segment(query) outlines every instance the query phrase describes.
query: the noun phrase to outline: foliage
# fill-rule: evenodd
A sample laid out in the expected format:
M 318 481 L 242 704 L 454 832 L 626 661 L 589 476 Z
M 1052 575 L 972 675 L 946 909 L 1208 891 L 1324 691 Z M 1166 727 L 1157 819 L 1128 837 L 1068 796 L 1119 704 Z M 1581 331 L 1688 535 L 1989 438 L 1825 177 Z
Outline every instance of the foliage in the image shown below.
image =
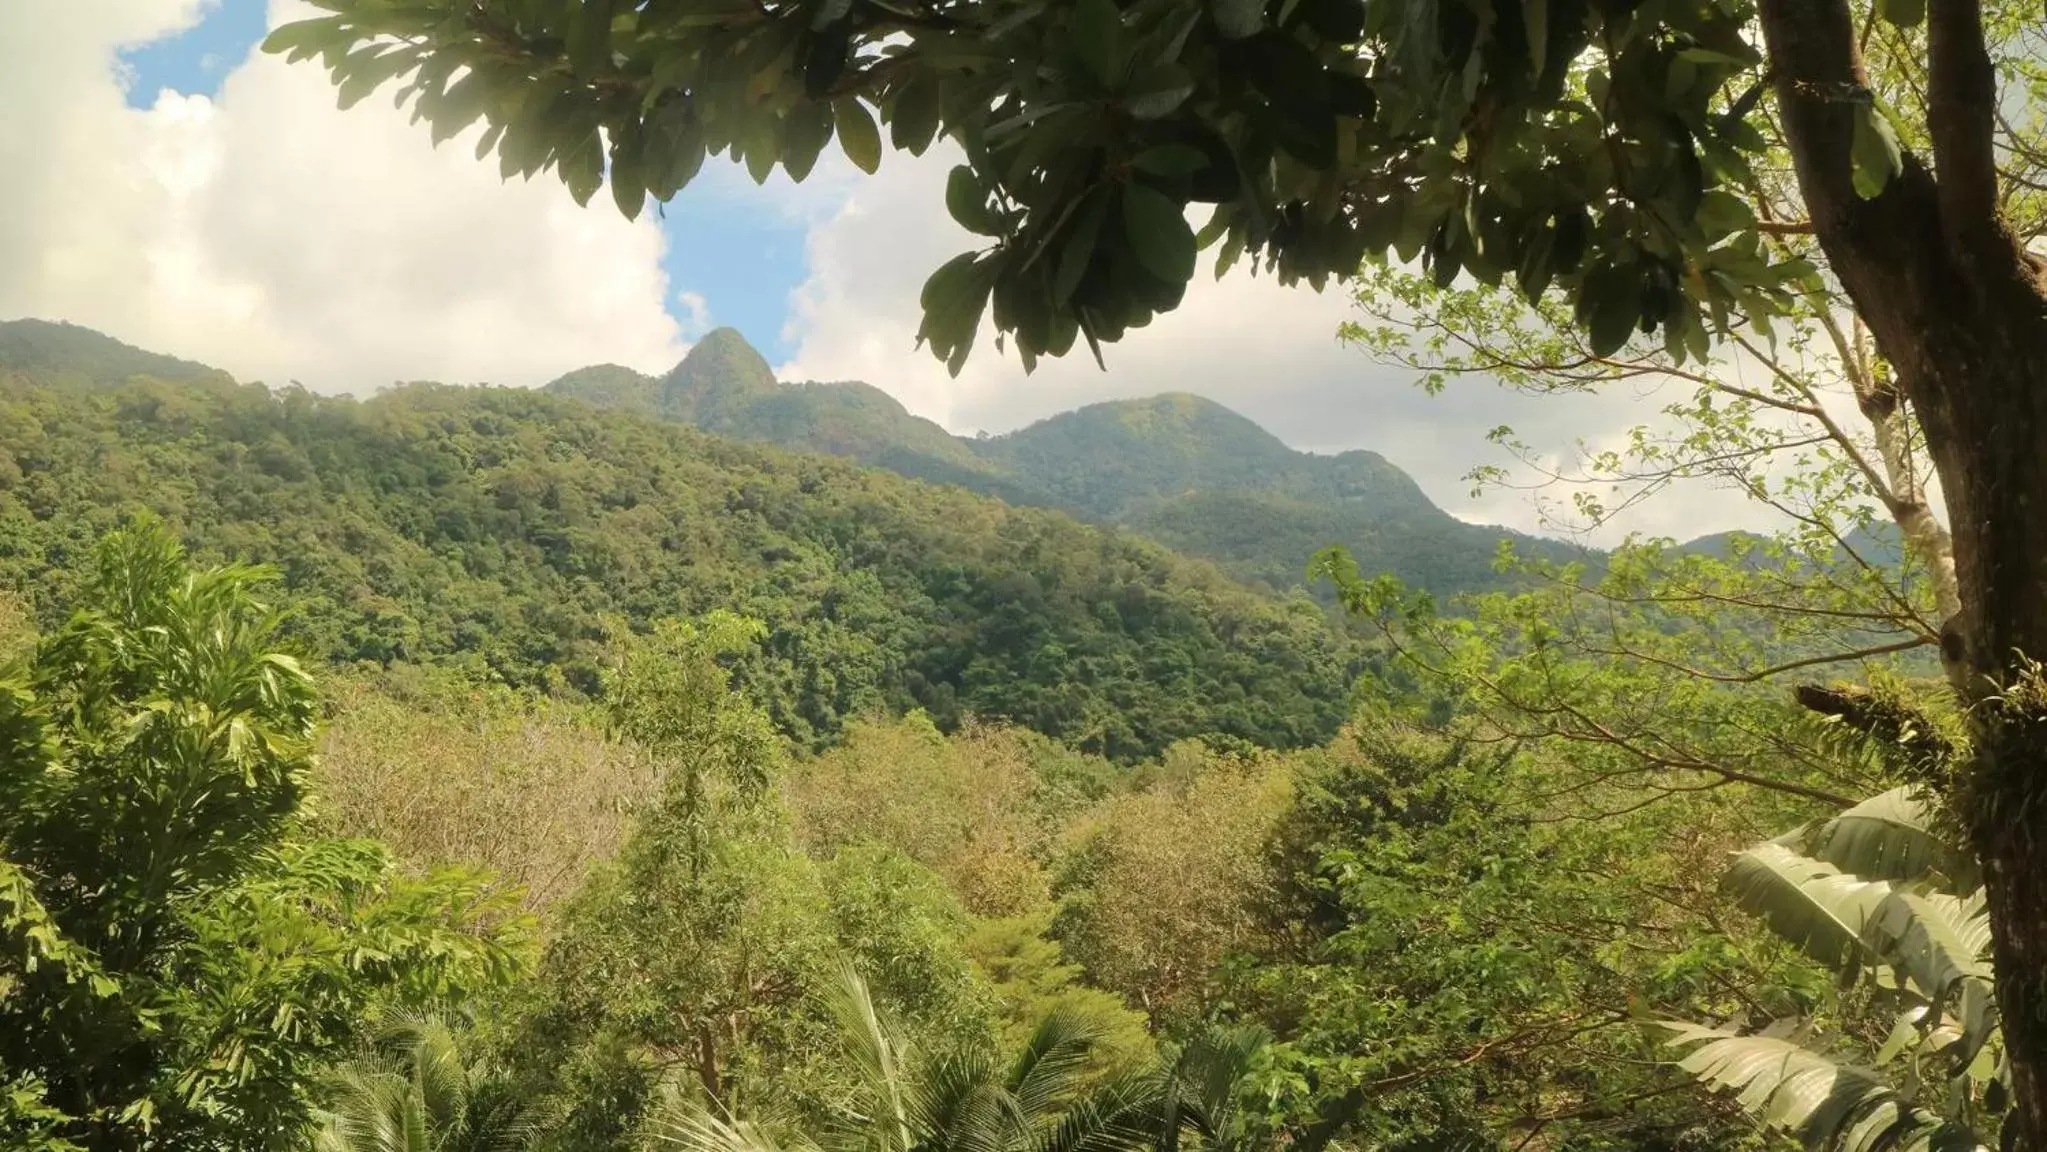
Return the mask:
M 1670 1046 L 1689 1048 L 1680 1065 L 1710 1087 L 1738 1091 L 1743 1106 L 1766 1123 L 1793 1133 L 1811 1148 L 1996 1147 L 1996 1129 L 2010 1092 L 1989 955 L 1989 927 L 1981 885 L 1939 870 L 1939 863 L 1968 857 L 1944 843 L 1935 806 L 1909 785 L 1877 796 L 1840 815 L 1746 850 L 1736 860 L 1727 883 L 1739 904 L 1816 962 L 1839 972 L 1845 984 L 1869 989 L 1862 1002 L 1832 1029 L 1812 1019 L 1779 1019 L 1758 1030 L 1663 1021 Z
M 581 201 L 607 180 L 627 215 L 689 183 L 709 155 L 729 154 L 761 181 L 778 167 L 800 181 L 835 135 L 852 163 L 871 173 L 881 160 L 880 119 L 894 148 L 920 154 L 942 133 L 964 153 L 946 188 L 949 214 L 987 243 L 948 262 L 925 284 L 922 338 L 957 373 L 992 303 L 998 338 L 1013 338 L 1027 366 L 1084 338 L 1096 349 L 1179 304 L 1202 244 L 1217 244 L 1219 269 L 1248 254 L 1288 282 L 1349 276 L 1369 253 L 1422 259 L 1445 285 L 1464 272 L 1493 285 L 1510 278 L 1531 295 L 1560 285 L 1602 349 L 1660 329 L 1669 348 L 1703 353 L 1709 332 L 1767 320 L 1816 279 L 1810 263 L 1772 260 L 1756 219 L 1720 207 L 1755 176 L 1758 60 L 1744 4 L 1674 3 L 1637 19 L 1630 8 L 1581 3 L 1492 4 L 1326 0 L 1300 4 L 966 0 L 903 9 L 875 2 L 737 6 L 687 17 L 684 6 L 625 7 L 577 2 L 385 5 L 359 0 L 322 0 L 329 15 L 280 27 L 265 46 L 294 60 L 320 56 L 349 105 L 392 80 L 441 141 L 483 120 L 479 157 L 496 150 L 505 176 L 553 168 Z M 1896 168 L 1896 141 L 1887 119 L 1865 105 L 1858 128 L 1890 149 L 1858 150 L 1858 178 L 1879 190 Z M 1217 206 L 1199 236 L 1185 217 L 1194 202 Z
M 517 1152 L 526 1147 L 535 1129 L 533 1105 L 521 1098 L 506 1071 L 465 1050 L 475 1043 L 443 1015 L 403 1014 L 385 1023 L 366 1052 L 331 1071 L 325 1080 L 319 1130 L 313 1144 L 314 1152 Z
M 577 889 L 593 864 L 613 857 L 625 839 L 630 814 L 658 793 L 654 759 L 636 746 L 606 739 L 597 718 L 580 707 L 499 686 L 478 685 L 449 668 L 411 666 L 368 675 L 337 676 L 329 681 L 327 708 L 333 714 L 323 733 L 313 774 L 322 828 L 388 843 L 399 858 L 416 867 L 480 866 L 518 893 L 526 908 L 544 916 Z
M 277 617 L 260 596 L 266 573 L 241 567 L 195 569 L 163 530 L 146 524 L 103 541 L 78 608 L 0 688 L 0 1061 L 10 1075 L 6 1124 L 46 1142 L 51 1132 L 88 1148 L 296 1147 L 306 1125 L 317 1065 L 342 1050 L 371 1004 L 462 996 L 504 984 L 520 968 L 519 921 L 478 875 L 456 872 L 406 878 L 374 842 L 307 838 L 299 825 L 314 734 L 315 698 L 308 676 L 274 648 Z
M 1712 863 L 1741 835 L 1747 806 L 1707 793 L 1592 822 L 1581 814 L 1609 794 L 1557 793 L 1554 763 L 1511 746 L 1495 747 L 1466 728 L 1418 726 L 1395 710 L 1376 710 L 1328 750 L 1294 756 L 1296 801 L 1269 842 L 1270 881 L 1259 911 L 1260 948 L 1233 957 L 1222 975 L 1220 1002 L 1271 1030 L 1275 1039 L 1258 1122 L 1308 1149 L 1340 1141 L 1368 1146 L 1535 1144 L 1579 1148 L 1727 1147 L 1736 1139 L 1707 1109 L 1678 1096 L 1650 1065 L 1655 1053 L 1628 1021 L 1641 1003 L 1692 1012 L 1730 1000 L 1788 1005 L 1825 995 L 1826 980 L 1730 931 L 1713 916 Z
M 841 1058 L 852 1073 L 853 1088 L 843 1106 L 789 1143 L 775 1140 L 750 1119 L 727 1121 L 699 1107 L 682 1109 L 667 1123 L 666 1142 L 692 1152 L 760 1152 L 777 1147 L 907 1152 L 917 1149 L 948 1149 L 957 1152 L 1063 1152 L 1068 1149 L 1137 1147 L 1142 1143 L 1150 1086 L 1137 1077 L 1118 1079 L 1081 1094 L 1080 1076 L 1095 1040 L 1088 1027 L 1067 1016 L 1047 1016 L 1006 1061 L 981 1046 L 955 1051 L 923 1051 L 888 1013 L 876 1005 L 858 971 L 848 966 L 822 999 L 839 1034 Z
M 867 964 L 905 1016 L 935 1036 L 975 1035 L 986 1027 L 958 940 L 967 919 L 940 882 L 914 862 L 883 847 L 850 849 L 818 862 L 796 847 L 776 787 L 785 755 L 762 710 L 736 691 L 722 659 L 760 636 L 754 623 L 727 614 L 699 622 L 662 622 L 649 637 L 622 638 L 614 717 L 621 730 L 643 743 L 663 767 L 661 799 L 639 813 L 619 859 L 598 869 L 567 906 L 543 964 L 535 1002 L 519 1029 L 518 1054 L 533 1088 L 558 1103 L 564 1121 L 550 1136 L 554 1146 L 581 1150 L 630 1147 L 663 1098 L 679 1097 L 727 1112 L 742 1106 L 779 1115 L 813 1115 L 839 1090 L 828 1066 L 829 1032 L 811 1008 L 813 994 L 842 956 Z
M 0 372 L 12 373 L 62 386 L 81 387 L 118 385 L 138 376 L 172 381 L 218 379 L 226 375 L 208 366 L 134 348 L 77 325 L 26 319 L 0 323 Z
M 1335 731 L 1365 652 L 1308 601 L 1273 602 L 1153 546 L 1069 521 L 824 460 L 784 456 L 524 391 L 406 386 L 365 402 L 219 383 L 144 382 L 87 392 L 0 382 L 0 442 L 24 472 L 0 503 L 0 582 L 29 596 L 46 621 L 72 593 L 90 540 L 121 510 L 149 506 L 210 552 L 276 562 L 297 608 L 291 635 L 302 652 L 342 662 L 450 664 L 476 677 L 566 694 L 599 692 L 609 615 L 644 630 L 653 619 L 729 609 L 764 621 L 769 636 L 738 671 L 784 732 L 812 748 L 832 742 L 849 716 L 922 706 L 947 729 L 969 714 L 1008 720 L 1128 763 L 1183 737 L 1219 732 L 1279 747 L 1313 744 Z
M 1111 799 L 1075 829 L 1056 887 L 1060 905 L 1054 929 L 1066 956 L 1081 966 L 1093 985 L 1115 992 L 1147 1013 L 1155 1023 L 1198 1016 L 1225 955 L 1254 946 L 1257 927 L 1253 911 L 1263 899 L 1262 845 L 1290 801 L 1288 770 L 1273 758 L 1219 753 L 1195 743 L 1171 748 L 1147 789 Z
M 1036 762 L 1050 750 L 1036 747 L 1026 735 L 1012 730 L 974 727 L 947 738 L 918 713 L 895 723 L 867 722 L 852 727 L 844 744 L 794 768 L 786 785 L 801 840 L 812 855 L 828 856 L 850 845 L 868 842 L 891 846 L 936 872 L 975 916 L 1020 915 L 1042 907 L 1049 898 L 1046 868 L 1054 836 L 1073 801 L 1054 791 L 1061 783 L 1045 780 Z
M 1012 1048 L 1024 1043 L 1038 1022 L 1058 1014 L 1084 1024 L 1094 1038 L 1094 1054 L 1108 1073 L 1138 1070 L 1156 1061 L 1158 1047 L 1148 1030 L 1146 1016 L 1132 1009 L 1120 996 L 1087 983 L 1079 966 L 1066 962 L 1060 943 L 1050 935 L 1052 922 L 1049 907 L 1023 916 L 978 920 L 962 944 L 1000 1013 L 999 1041 Z

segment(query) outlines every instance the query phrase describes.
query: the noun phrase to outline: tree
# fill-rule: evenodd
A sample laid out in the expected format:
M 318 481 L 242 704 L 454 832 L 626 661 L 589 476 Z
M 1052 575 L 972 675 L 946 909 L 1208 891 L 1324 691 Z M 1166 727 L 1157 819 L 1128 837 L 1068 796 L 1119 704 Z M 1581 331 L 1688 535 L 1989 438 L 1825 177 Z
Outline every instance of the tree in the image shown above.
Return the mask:
M 1852 303 L 1888 373 L 1872 404 L 1910 411 L 1924 433 L 1951 516 L 1957 597 L 1939 629 L 1943 667 L 1969 709 L 1977 754 L 1967 787 L 1972 847 L 1982 857 L 2025 1145 L 2047 1145 L 2047 860 L 2036 817 L 2047 789 L 2047 696 L 2035 663 L 2047 652 L 2047 538 L 2033 528 L 2047 482 L 2047 267 L 2006 215 L 2016 183 L 1999 165 L 2030 147 L 2014 128 L 2036 120 L 2026 87 L 2000 84 L 1991 38 L 2027 18 L 2021 5 L 1810 0 L 1702 0 L 1645 6 L 1623 0 L 1306 0 L 1268 5 L 1242 0 L 860 2 L 813 0 L 697 8 L 677 3 L 322 0 L 332 15 L 279 28 L 268 47 L 300 58 L 320 54 L 350 104 L 395 78 L 441 140 L 485 118 L 479 153 L 496 150 L 505 174 L 553 168 L 585 200 L 606 178 L 628 214 L 686 184 L 709 153 L 731 152 L 761 180 L 778 165 L 800 179 L 832 136 L 865 169 L 880 162 L 879 110 L 895 147 L 921 153 L 942 130 L 964 151 L 946 196 L 953 217 L 991 242 L 946 264 L 925 284 L 922 338 L 957 371 L 989 305 L 1025 360 L 1115 338 L 1179 302 L 1203 238 L 1220 245 L 1219 265 L 1248 253 L 1289 280 L 1350 276 L 1369 253 L 1421 259 L 1438 282 L 1513 280 L 1532 297 L 1557 290 L 1600 354 L 1659 330 L 1672 355 L 1699 356 L 1739 332 L 1767 338 L 1771 318 L 1831 279 Z M 1800 216 L 1768 221 L 1723 205 L 1756 180 L 1765 124 L 1779 126 L 1796 178 Z M 1864 64 L 1869 43 L 1900 40 L 1915 64 L 1907 102 L 1881 100 Z M 1809 229 L 1825 265 L 1771 253 L 1764 235 Z M 1183 216 L 1194 201 L 1218 205 L 1201 238 Z M 1898 126 L 1911 112 L 1924 127 L 1924 147 L 1904 148 Z
M 1257 943 L 1256 909 L 1267 879 L 1260 850 L 1292 799 L 1290 777 L 1278 757 L 1235 757 L 1190 740 L 1169 750 L 1152 788 L 1111 798 L 1078 826 L 1055 888 L 1060 903 L 1053 927 L 1067 957 L 1080 965 L 1095 986 L 1117 993 L 1149 1016 L 1155 1026 L 1201 1016 L 1225 957 Z
M 515 911 L 478 876 L 451 872 L 410 879 L 375 842 L 311 838 L 300 825 L 317 702 L 308 676 L 272 647 L 278 617 L 259 597 L 266 573 L 239 567 L 195 570 L 163 529 L 148 524 L 108 537 L 78 611 L 37 646 L 32 662 L 0 677 L 0 1065 L 6 1072 L 0 1131 L 35 1148 L 295 1148 L 305 1135 L 317 1069 L 352 1040 L 373 1005 L 460 996 L 503 984 L 523 965 Z
M 632 1147 L 663 1096 L 679 1096 L 717 1111 L 807 1115 L 841 1089 L 823 1055 L 833 1046 L 812 995 L 840 957 L 857 957 L 877 974 L 878 988 L 911 1025 L 932 1036 L 973 1035 L 986 1030 L 959 940 L 967 919 L 940 881 L 915 861 L 885 847 L 857 846 L 814 861 L 798 847 L 777 786 L 786 751 L 763 710 L 735 687 L 726 664 L 761 637 L 756 621 L 718 612 L 699 621 L 662 621 L 649 636 L 618 636 L 618 665 L 608 678 L 610 713 L 620 733 L 641 743 L 663 771 L 660 796 L 638 812 L 618 858 L 598 868 L 565 907 L 542 964 L 542 985 L 519 1031 L 518 1059 L 536 1091 L 562 1102 L 563 1121 L 548 1135 L 549 1147 L 582 1150 Z

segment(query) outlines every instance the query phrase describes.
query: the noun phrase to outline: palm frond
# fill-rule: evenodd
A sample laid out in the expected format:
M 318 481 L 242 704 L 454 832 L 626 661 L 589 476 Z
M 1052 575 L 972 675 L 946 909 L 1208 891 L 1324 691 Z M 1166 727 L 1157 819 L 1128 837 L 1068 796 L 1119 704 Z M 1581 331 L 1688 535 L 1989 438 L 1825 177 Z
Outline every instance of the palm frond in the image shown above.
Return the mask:
M 1741 907 L 1768 922 L 1772 930 L 1822 964 L 1848 974 L 1873 957 L 1865 941 L 1866 930 L 1884 900 L 1893 892 L 1891 884 L 1844 873 L 1834 865 L 1805 856 L 1774 840 L 1738 853 L 1725 883 Z
M 1031 1123 L 1015 1099 L 994 1081 L 993 1068 L 977 1054 L 963 1054 L 925 1062 L 917 1071 L 914 1090 L 908 1094 L 907 1108 L 908 1130 L 914 1137 L 916 1146 L 950 1152 L 1010 1152 Z
M 327 1078 L 327 1106 L 321 1111 L 318 1145 L 325 1152 L 427 1152 L 427 1147 L 413 1138 L 410 1112 L 413 1093 L 407 1076 L 395 1065 L 382 1066 L 367 1060 L 337 1068 Z
M 844 1050 L 856 1068 L 873 1107 L 880 1109 L 877 1121 L 887 1124 L 883 1146 L 905 1152 L 914 1144 L 909 1123 L 905 1078 L 915 1053 L 890 1020 L 876 1007 L 864 977 L 849 963 L 842 966 L 837 978 L 820 997 L 824 1006 L 837 1025 Z
M 1961 1063 L 1966 1067 L 1999 1030 L 1990 960 L 1990 930 L 1984 895 L 1980 890 L 1963 898 L 1900 888 L 1884 901 L 1868 927 L 1866 939 L 1872 950 L 1910 982 L 1927 1000 L 1931 1009 L 1925 1027 L 1937 1026 L 1944 1011 L 1952 1013 L 1961 1025 Z
M 1011 1064 L 1005 1083 L 1009 1092 L 1014 1095 L 1024 1112 L 1034 1118 L 1045 1114 L 1076 1087 L 1101 1037 L 1100 1025 L 1072 1012 L 1054 1011 L 1041 1020 Z
M 690 1107 L 672 1113 L 656 1124 L 653 1136 L 657 1141 L 690 1152 L 815 1152 L 816 1146 L 804 1138 L 784 1146 L 753 1122 L 745 1121 L 726 1122 L 700 1107 Z
M 1743 1108 L 1765 1124 L 1793 1134 L 1811 1148 L 1834 1148 L 1841 1152 L 1930 1152 L 1937 1149 L 1985 1147 L 1979 1135 L 1913 1104 L 1870 1070 L 1840 1063 L 1788 1040 L 1763 1036 L 1745 1036 L 1688 1022 L 1662 1021 L 1657 1026 L 1674 1034 L 1669 1045 L 1692 1048 L 1679 1065 L 1713 1089 L 1734 1092 Z
M 1163 1144 L 1170 1131 L 1162 1122 L 1161 1078 L 1154 1072 L 1125 1072 L 1097 1085 L 1063 1109 L 1056 1123 L 1038 1130 L 1020 1152 L 1134 1152 Z
M 1203 1122 L 1211 1128 L 1234 1107 L 1236 1092 L 1271 1043 L 1271 1035 L 1262 1028 L 1246 1025 L 1216 1025 L 1206 1029 L 1184 1048 L 1175 1063 L 1176 1077 L 1193 1090 L 1193 1098 L 1200 1106 Z M 1204 1135 L 1215 1136 L 1215 1131 L 1206 1131 Z

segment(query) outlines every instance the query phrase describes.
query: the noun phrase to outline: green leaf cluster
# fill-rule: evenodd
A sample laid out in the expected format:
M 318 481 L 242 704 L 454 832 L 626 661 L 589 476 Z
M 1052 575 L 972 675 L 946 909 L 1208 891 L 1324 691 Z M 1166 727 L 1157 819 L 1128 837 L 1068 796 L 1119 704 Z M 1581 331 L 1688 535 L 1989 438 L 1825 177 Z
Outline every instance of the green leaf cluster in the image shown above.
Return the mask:
M 1029 367 L 1084 340 L 1093 351 L 1179 305 L 1204 245 L 1216 248 L 1218 273 L 1247 256 L 1290 283 L 1350 276 L 1370 256 L 1422 262 L 1436 282 L 1513 283 L 1532 297 L 1561 287 L 1595 347 L 1610 353 L 1636 333 L 1659 333 L 1678 356 L 1704 357 L 1710 336 L 1781 313 L 1818 282 L 1812 265 L 1765 252 L 1756 224 L 1707 207 L 1757 179 L 1761 80 L 1748 3 L 1732 0 L 1637 7 L 1563 0 L 942 0 L 903 6 L 879 0 L 615 4 L 572 0 L 435 0 L 399 6 L 376 0 L 321 0 L 329 15 L 280 27 L 265 46 L 294 60 L 319 57 L 347 105 L 388 82 L 441 141 L 482 122 L 477 156 L 496 152 L 505 176 L 553 169 L 580 201 L 607 179 L 627 215 L 682 188 L 711 156 L 729 156 L 761 181 L 778 168 L 801 181 L 835 134 L 856 167 L 875 170 L 885 123 L 892 148 L 921 155 L 943 135 L 962 158 L 947 186 L 948 213 L 986 243 L 947 262 L 925 282 L 920 340 L 957 374 L 987 320 Z M 1856 180 L 1871 195 L 1901 166 L 1884 118 L 1865 114 L 1857 123 Z M 1199 232 L 1188 218 L 1197 205 L 1214 206 Z M 1915 19 L 1909 5 L 1886 5 L 1900 25 Z
M 276 616 L 264 597 L 265 573 L 241 567 L 195 568 L 161 527 L 145 524 L 111 536 L 98 548 L 77 610 L 0 683 L 0 1065 L 10 1074 L 0 1129 L 48 1147 L 289 1148 L 303 1144 L 320 1066 L 351 1042 L 372 1005 L 456 998 L 507 984 L 524 966 L 521 921 L 481 877 L 460 871 L 408 876 L 377 843 L 310 836 L 302 822 L 316 708 L 309 677 L 275 648 Z

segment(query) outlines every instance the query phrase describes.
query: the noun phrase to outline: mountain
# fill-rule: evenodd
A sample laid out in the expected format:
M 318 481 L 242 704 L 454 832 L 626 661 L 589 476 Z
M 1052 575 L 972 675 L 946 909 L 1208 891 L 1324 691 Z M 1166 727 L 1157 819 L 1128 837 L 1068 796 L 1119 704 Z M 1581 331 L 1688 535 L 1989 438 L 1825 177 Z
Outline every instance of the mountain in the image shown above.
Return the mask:
M 68 364 L 44 342 L 18 361 L 0 357 L 0 588 L 27 599 L 46 623 L 64 609 L 96 539 L 128 512 L 147 509 L 167 519 L 204 559 L 270 562 L 282 573 L 300 653 L 329 662 L 448 665 L 478 679 L 536 686 L 571 695 L 597 692 L 608 624 L 731 609 L 765 621 L 767 641 L 738 668 L 792 738 L 811 748 L 831 744 L 849 721 L 874 712 L 922 708 L 947 727 L 970 715 L 1007 719 L 1120 761 L 1150 757 L 1182 738 L 1220 733 L 1274 748 L 1318 745 L 1336 732 L 1367 651 L 1312 601 L 1266 596 L 1199 562 L 1129 534 L 820 455 L 800 455 L 530 390 L 408 384 L 363 400 L 241 384 L 218 372 L 170 381 L 137 374 L 77 388 L 101 368 Z M 731 374 L 682 378 L 698 410 L 719 419 Z M 637 386 L 621 373 L 584 372 L 579 383 L 629 397 Z M 0 350 L 28 347 L 16 328 L 0 326 Z M 109 348 L 78 341 L 95 365 Z
M 1513 538 L 1518 548 L 1559 559 L 1578 558 L 1580 551 L 1559 543 L 1459 521 L 1432 504 L 1408 475 L 1376 453 L 1358 450 L 1331 456 L 1296 451 L 1244 416 L 1187 392 L 1091 405 L 998 437 L 972 440 L 952 436 L 867 383 L 783 383 L 735 330 L 720 329 L 706 335 L 674 370 L 659 380 L 608 366 L 578 370 L 547 385 L 545 390 L 605 407 L 656 414 L 721 434 L 851 458 L 919 479 L 953 484 L 1021 505 L 1054 508 L 1094 522 L 1125 527 L 1220 564 L 1238 577 L 1280 590 L 1298 585 L 1313 552 L 1334 542 L 1349 546 L 1368 570 L 1383 570 L 1442 594 L 1495 586 L 1494 558 L 1501 538 Z
M 25 319 L 0 322 L 0 372 L 34 376 L 44 384 L 115 385 L 137 375 L 174 381 L 223 377 L 224 373 L 209 366 L 141 350 L 87 328 L 67 323 Z

